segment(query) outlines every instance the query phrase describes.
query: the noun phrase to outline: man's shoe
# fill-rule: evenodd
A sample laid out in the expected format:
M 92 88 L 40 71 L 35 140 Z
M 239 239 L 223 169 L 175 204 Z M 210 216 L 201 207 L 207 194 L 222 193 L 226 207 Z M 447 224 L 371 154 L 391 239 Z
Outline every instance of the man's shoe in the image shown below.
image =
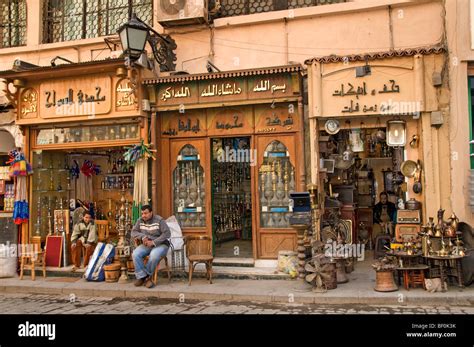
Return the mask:
M 146 282 L 147 278 L 148 277 L 144 277 L 144 278 L 137 279 L 134 283 L 135 286 L 137 287 L 141 286 Z
M 148 279 L 145 284 L 145 288 L 146 287 L 150 289 L 154 287 L 154 283 L 151 278 L 148 278 Z

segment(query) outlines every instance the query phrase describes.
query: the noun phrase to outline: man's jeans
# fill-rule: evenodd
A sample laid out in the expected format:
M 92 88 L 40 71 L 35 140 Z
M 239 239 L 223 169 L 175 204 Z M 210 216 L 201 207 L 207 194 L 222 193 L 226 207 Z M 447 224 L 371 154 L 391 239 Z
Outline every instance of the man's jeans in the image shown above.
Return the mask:
M 152 248 L 141 245 L 134 250 L 132 256 L 135 268 L 135 275 L 137 279 L 144 278 L 148 276 L 153 276 L 155 269 L 159 262 L 162 257 L 166 256 L 169 248 L 167 245 L 162 244 Z M 146 265 L 144 265 L 144 257 L 149 255 L 149 258 Z

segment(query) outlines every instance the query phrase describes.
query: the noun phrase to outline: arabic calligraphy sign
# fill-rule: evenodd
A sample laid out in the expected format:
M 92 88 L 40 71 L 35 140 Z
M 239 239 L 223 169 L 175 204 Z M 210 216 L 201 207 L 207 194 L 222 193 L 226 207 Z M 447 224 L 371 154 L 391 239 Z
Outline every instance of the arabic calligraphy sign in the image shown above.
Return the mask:
M 207 121 L 208 125 L 208 135 L 212 136 L 226 134 L 226 135 L 237 134 L 245 134 L 253 132 L 253 116 L 251 107 L 240 107 L 238 108 L 214 109 L 208 111 L 208 117 Z
M 208 103 L 213 102 L 256 99 L 271 98 L 300 95 L 299 78 L 295 78 L 289 73 L 281 73 L 279 74 L 270 74 L 254 76 L 247 78 L 230 78 L 206 80 L 181 82 L 172 84 L 160 84 L 158 87 L 158 93 L 157 100 L 159 106 L 200 103 Z
M 299 79 L 293 79 L 291 74 L 273 74 L 271 75 L 255 76 L 249 79 L 249 99 L 256 99 L 264 97 L 272 98 L 276 97 L 296 95 L 299 94 Z
M 109 113 L 111 108 L 111 78 L 107 76 L 103 77 L 88 77 L 69 79 L 64 79 L 45 82 L 40 84 L 40 94 L 39 98 L 40 108 L 40 114 L 42 118 L 49 118 L 80 115 L 103 114 Z
M 202 110 L 190 110 L 185 113 L 173 112 L 167 112 L 162 114 L 161 131 L 161 135 L 164 137 L 187 136 L 186 137 L 206 136 L 206 116 Z
M 274 108 L 270 108 L 262 105 L 255 108 L 255 129 L 257 133 L 276 132 L 286 132 L 297 131 L 299 127 L 299 118 L 297 115 L 297 105 L 292 103 L 287 104 L 280 104 Z
M 322 93 L 323 95 L 322 116 L 326 117 L 383 114 L 397 114 L 395 107 L 403 103 L 413 103 L 417 102 L 415 97 L 414 70 L 406 67 L 392 66 L 375 67 L 371 75 L 360 77 L 355 77 L 355 70 L 345 68 L 328 74 L 322 78 Z
M 116 95 L 115 100 L 115 104 L 116 110 L 121 111 L 138 109 L 138 103 L 136 95 L 131 86 L 131 82 L 127 77 L 118 81 L 116 85 L 115 91 Z
M 38 103 L 38 94 L 36 90 L 32 88 L 27 88 L 21 93 L 20 102 L 20 118 L 33 118 L 37 117 Z

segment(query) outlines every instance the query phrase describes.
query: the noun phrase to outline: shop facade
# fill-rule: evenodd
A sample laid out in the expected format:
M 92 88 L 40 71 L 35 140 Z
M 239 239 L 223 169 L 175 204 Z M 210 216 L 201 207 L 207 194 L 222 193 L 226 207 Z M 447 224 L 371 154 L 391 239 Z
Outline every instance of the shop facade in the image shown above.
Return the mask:
M 387 52 L 340 57 L 334 56 L 308 59 L 311 159 L 311 182 L 317 184 L 321 206 L 321 214 L 327 217 L 328 211 L 337 205 L 341 210 L 341 218 L 349 222 L 350 234 L 344 236 L 346 242 L 368 241 L 370 234 L 374 243 L 377 232 L 373 220 L 375 204 L 379 202 L 380 192 L 387 192 L 389 201 L 395 204 L 397 213 L 393 220 L 395 230 L 389 231 L 401 242 L 403 237 L 398 234 L 415 235 L 423 222 L 436 215 L 438 209 L 443 207 L 443 185 L 449 178 L 449 169 L 442 165 L 437 146 L 449 148 L 449 139 L 438 136 L 438 129 L 442 124 L 437 97 L 441 85 L 436 77 L 440 76 L 445 57 L 441 47 L 429 47 L 424 49 Z M 323 237 L 337 237 L 323 227 L 321 231 Z M 422 204 L 411 207 L 412 199 Z
M 215 257 L 234 257 L 260 259 L 276 259 L 280 250 L 294 250 L 296 246 L 296 234 L 289 224 L 291 210 L 289 199 L 291 191 L 305 191 L 303 124 L 302 69 L 300 64 L 280 67 L 190 75 L 177 75 L 144 81 L 157 118 L 152 117 L 152 138 L 156 139 L 158 157 L 152 190 L 157 195 L 153 199 L 157 212 L 164 216 L 175 215 L 182 226 L 184 235 L 206 235 L 213 238 Z
M 7 164 L 9 160 L 9 152 L 18 147 L 22 147 L 22 137 L 17 127 L 11 123 L 13 122 L 13 113 L 11 110 L 7 110 L 7 115 L 4 120 L 4 124 L 0 126 L 0 230 L 2 230 L 0 237 L 0 243 L 3 244 L 9 243 L 13 244 L 17 244 L 18 240 L 18 228 L 13 219 L 14 191 L 15 181 L 9 174 L 9 165 Z
M 5 71 L 0 74 L 10 86 L 9 97 L 15 101 L 16 116 L 15 123 L 22 129 L 24 142 L 22 150 L 34 171 L 27 179 L 27 191 L 29 206 L 29 222 L 22 224 L 21 243 L 45 243 L 48 236 L 62 236 L 70 239 L 73 223 L 78 221 L 85 209 L 92 211 L 96 220 L 102 221 L 104 231 L 114 233 L 120 207 L 126 205 L 127 223 L 131 223 L 134 180 L 134 167 L 122 158 L 125 150 L 147 138 L 148 130 L 147 115 L 141 111 L 138 101 L 141 96 L 140 88 L 135 88 L 134 83 L 140 72 L 127 70 L 122 59 L 70 64 L 53 67 L 39 67 L 26 71 Z M 63 259 L 58 264 L 67 265 L 68 245 L 63 243 Z

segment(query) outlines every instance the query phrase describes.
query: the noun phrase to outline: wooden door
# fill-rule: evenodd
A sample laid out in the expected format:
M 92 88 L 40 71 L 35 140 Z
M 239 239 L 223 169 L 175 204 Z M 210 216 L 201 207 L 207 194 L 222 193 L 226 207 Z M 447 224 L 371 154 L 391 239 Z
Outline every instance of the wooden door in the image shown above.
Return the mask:
M 303 153 L 296 154 L 296 135 L 292 134 L 278 135 L 272 135 L 261 135 L 256 137 L 257 164 L 254 170 L 254 185 L 256 205 L 255 211 L 257 223 L 257 249 L 259 258 L 276 259 L 280 250 L 296 250 L 296 232 L 289 226 L 289 217 L 291 213 L 288 200 L 290 192 L 296 190 L 299 185 L 299 174 L 297 160 L 303 160 Z

